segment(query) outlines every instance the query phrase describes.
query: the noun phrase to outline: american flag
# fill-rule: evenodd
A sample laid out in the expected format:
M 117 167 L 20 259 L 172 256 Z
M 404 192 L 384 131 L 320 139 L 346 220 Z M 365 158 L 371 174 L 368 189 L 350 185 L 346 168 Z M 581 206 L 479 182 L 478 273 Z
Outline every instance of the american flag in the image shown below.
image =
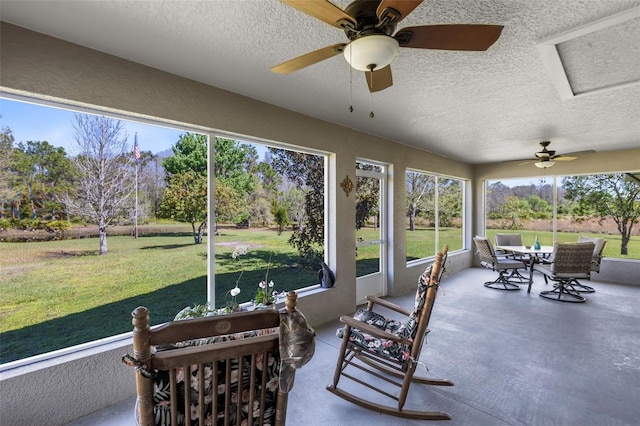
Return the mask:
M 139 160 L 141 157 L 141 155 L 137 140 L 137 133 L 135 136 L 134 148 L 133 153 L 136 160 Z

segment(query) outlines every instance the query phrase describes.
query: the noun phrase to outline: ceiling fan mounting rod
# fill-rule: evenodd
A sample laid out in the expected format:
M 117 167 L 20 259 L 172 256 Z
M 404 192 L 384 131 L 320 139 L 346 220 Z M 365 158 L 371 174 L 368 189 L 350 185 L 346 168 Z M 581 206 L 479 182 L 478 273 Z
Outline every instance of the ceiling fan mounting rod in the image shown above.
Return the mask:
M 380 26 L 385 25 L 392 24 L 401 19 L 402 16 L 400 12 L 393 8 L 387 7 L 379 14 Z
M 356 0 L 347 6 L 345 10 L 346 14 L 353 18 L 355 25 L 351 22 L 342 23 L 346 20 L 338 21 L 338 25 L 344 30 L 346 35 L 349 40 L 353 41 L 361 37 L 374 34 L 379 34 L 391 36 L 396 28 L 393 22 L 401 17 L 400 13 L 394 9 L 390 8 L 386 8 L 379 18 L 377 14 L 378 1 L 358 1 Z

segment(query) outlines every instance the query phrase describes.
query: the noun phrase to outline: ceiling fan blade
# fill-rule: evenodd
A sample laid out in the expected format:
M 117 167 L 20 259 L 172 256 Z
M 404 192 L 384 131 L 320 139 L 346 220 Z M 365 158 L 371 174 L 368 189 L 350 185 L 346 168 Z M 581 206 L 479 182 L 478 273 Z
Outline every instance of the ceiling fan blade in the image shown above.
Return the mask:
M 394 37 L 399 43 L 401 47 L 448 50 L 473 51 L 482 51 L 486 50 L 497 41 L 504 26 L 496 25 L 472 24 L 446 24 L 444 25 L 435 25 L 408 27 L 402 29 L 397 32 Z
M 275 66 L 271 68 L 271 71 L 282 74 L 288 74 L 337 55 L 343 51 L 346 44 L 344 43 L 340 43 L 328 46 L 295 58 Z
M 578 158 L 580 155 L 587 154 L 595 153 L 597 151 L 591 150 L 583 150 L 585 151 L 581 151 L 571 152 L 566 154 L 554 156 L 552 158 L 553 161 L 572 161 Z
M 365 71 L 365 75 L 370 92 L 375 92 L 380 91 L 392 86 L 393 83 L 392 78 L 392 74 L 390 65 L 387 66 L 379 70 L 373 71 Z
M 339 28 L 343 28 L 346 23 L 350 23 L 354 28 L 356 24 L 354 19 L 339 7 L 326 0 L 281 0 L 281 2 L 293 7 L 306 14 Z
M 381 21 L 386 17 L 388 18 L 390 23 L 396 23 L 402 20 L 424 1 L 422 0 L 382 0 L 379 5 L 376 12 L 377 15 Z

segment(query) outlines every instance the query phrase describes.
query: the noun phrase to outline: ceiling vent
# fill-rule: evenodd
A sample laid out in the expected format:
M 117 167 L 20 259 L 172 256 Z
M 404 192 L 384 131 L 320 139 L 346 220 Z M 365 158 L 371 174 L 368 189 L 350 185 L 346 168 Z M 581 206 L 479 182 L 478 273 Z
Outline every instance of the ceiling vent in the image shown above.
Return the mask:
M 540 42 L 536 46 L 562 99 L 569 99 L 640 84 L 640 6 L 621 13 L 608 17 Z

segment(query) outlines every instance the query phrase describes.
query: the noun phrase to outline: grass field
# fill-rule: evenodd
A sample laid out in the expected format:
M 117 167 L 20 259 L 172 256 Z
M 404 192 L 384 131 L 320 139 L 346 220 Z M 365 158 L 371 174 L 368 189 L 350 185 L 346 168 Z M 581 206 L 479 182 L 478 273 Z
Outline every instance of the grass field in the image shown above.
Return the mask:
M 98 240 L 94 238 L 23 243 L 0 243 L 0 363 L 6 362 L 130 331 L 130 312 L 138 306 L 147 306 L 152 313 L 151 324 L 158 324 L 172 319 L 183 307 L 206 302 L 207 244 L 194 245 L 189 226 L 165 226 L 166 231 L 142 236 L 137 239 L 127 236 L 109 236 L 108 241 L 109 252 L 103 256 L 98 255 Z M 249 301 L 254 297 L 259 281 L 263 279 L 269 266 L 269 279 L 275 281 L 275 290 L 284 291 L 301 288 L 317 283 L 317 267 L 306 269 L 297 263 L 297 253 L 287 242 L 291 233 L 286 232 L 279 236 L 274 230 L 222 228 L 216 238 L 216 257 L 215 266 L 217 306 L 224 305 L 228 291 L 237 283 L 241 289 L 238 302 Z M 407 260 L 430 256 L 436 251 L 433 229 L 421 229 L 407 234 Z M 364 246 L 357 251 L 357 276 L 377 270 L 377 249 Z M 441 230 L 439 245 L 448 244 L 452 251 L 463 247 L 459 228 Z M 620 257 L 620 237 L 606 235 L 608 242 L 605 256 Z M 634 237 L 629 247 L 630 259 L 640 259 L 640 237 Z M 232 258 L 233 249 L 242 244 L 249 245 L 249 253 L 236 259 Z M 377 231 L 370 229 L 358 230 L 358 236 L 367 239 L 376 237 Z M 551 232 L 537 232 L 542 244 L 551 244 Z M 532 243 L 536 235 L 534 231 L 522 231 L 524 241 Z M 559 234 L 559 241 L 576 241 L 577 234 Z M 499 231 L 489 230 L 489 238 Z
M 187 306 L 206 303 L 207 244 L 194 245 L 189 228 L 178 227 L 161 234 L 148 235 L 136 239 L 126 236 L 113 236 L 108 238 L 109 253 L 98 256 L 98 240 L 94 238 L 26 243 L 0 243 L 0 359 L 1 363 L 125 332 L 131 330 L 130 311 L 141 305 L 148 307 L 152 314 L 152 325 L 173 319 L 178 311 Z M 216 305 L 224 305 L 228 290 L 235 286 L 241 271 L 245 271 L 239 281 L 241 291 L 237 301 L 249 301 L 254 297 L 260 280 L 264 279 L 271 253 L 279 253 L 272 256 L 269 276 L 276 284 L 275 289 L 281 291 L 300 288 L 317 283 L 317 269 L 304 269 L 294 262 L 298 255 L 287 243 L 290 234 L 266 230 L 221 229 L 216 239 Z M 236 246 L 251 241 L 248 254 L 232 260 L 231 255 Z

